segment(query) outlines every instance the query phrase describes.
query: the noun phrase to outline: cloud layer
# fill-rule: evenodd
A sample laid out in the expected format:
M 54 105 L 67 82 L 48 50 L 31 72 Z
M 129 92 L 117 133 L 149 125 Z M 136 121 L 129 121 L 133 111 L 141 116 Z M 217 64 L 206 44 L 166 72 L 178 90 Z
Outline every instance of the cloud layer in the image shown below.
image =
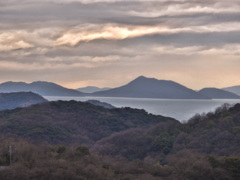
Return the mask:
M 221 87 L 240 84 L 240 73 L 237 67 L 240 67 L 240 2 L 236 0 L 225 1 L 221 0 L 173 0 L 145 1 L 137 0 L 133 1 L 119 0 L 24 0 L 20 2 L 16 0 L 7 0 L 0 3 L 0 82 L 9 80 L 20 81 L 46 80 L 56 82 L 65 86 L 75 88 L 87 85 L 108 86 L 113 87 L 121 85 L 140 75 L 155 77 L 159 79 L 170 79 L 196 89 L 206 86 L 212 86 Z

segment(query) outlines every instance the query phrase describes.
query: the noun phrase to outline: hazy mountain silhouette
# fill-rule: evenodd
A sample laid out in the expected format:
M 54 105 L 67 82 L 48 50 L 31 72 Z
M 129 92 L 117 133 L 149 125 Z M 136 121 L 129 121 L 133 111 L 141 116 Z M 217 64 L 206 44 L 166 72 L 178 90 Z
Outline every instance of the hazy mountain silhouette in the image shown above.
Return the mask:
M 14 109 L 18 107 L 25 107 L 30 105 L 35 104 L 46 102 L 48 101 L 39 95 L 31 92 L 17 92 L 15 93 L 0 93 L 0 110 L 9 109 Z
M 201 90 L 200 89 L 199 93 L 210 98 L 215 99 L 240 99 L 240 96 L 239 96 L 235 94 L 221 89 L 213 88 L 205 88 Z
M 240 86 L 231 86 L 233 87 L 229 87 L 223 88 L 223 90 L 231 92 L 240 96 Z
M 141 76 L 126 85 L 116 88 L 105 91 L 98 92 L 91 94 L 95 96 L 112 97 L 124 97 L 145 98 L 154 98 L 173 99 L 211 99 L 192 90 L 173 81 L 159 80 L 152 78 L 147 78 L 143 76 Z
M 89 86 L 85 87 L 76 89 L 77 90 L 84 93 L 92 93 L 100 91 L 103 91 L 111 89 L 112 88 L 106 88 L 108 87 L 104 88 L 100 88 L 95 86 Z
M 76 90 L 70 89 L 65 88 L 59 85 L 49 82 L 39 81 L 28 84 L 24 82 L 14 82 L 8 81 L 10 82 L 7 82 L 0 84 L 0 92 L 8 93 L 11 92 L 28 92 L 30 91 L 38 94 L 42 96 L 82 96 L 85 94 Z
M 117 108 L 108 103 L 99 101 L 97 100 L 87 100 L 89 101 L 85 101 L 96 106 L 100 106 L 108 109 L 112 109 Z

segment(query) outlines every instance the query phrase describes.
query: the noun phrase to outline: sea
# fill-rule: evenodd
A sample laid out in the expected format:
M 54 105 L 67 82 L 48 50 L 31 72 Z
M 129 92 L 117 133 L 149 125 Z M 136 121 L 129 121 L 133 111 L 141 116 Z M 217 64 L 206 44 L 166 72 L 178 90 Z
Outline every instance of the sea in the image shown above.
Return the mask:
M 78 101 L 97 100 L 108 103 L 114 106 L 119 108 L 124 107 L 128 107 L 147 110 L 147 112 L 152 114 L 165 116 L 174 118 L 182 122 L 185 122 L 195 115 L 197 114 L 201 114 L 215 111 L 215 109 L 226 103 L 233 105 L 237 103 L 240 103 L 240 99 L 218 99 L 206 100 L 192 99 L 188 100 L 184 99 L 161 99 L 139 98 L 133 98 L 111 97 L 74 97 L 54 96 L 45 96 L 46 100 L 53 101 L 61 100 L 68 101 L 73 100 Z

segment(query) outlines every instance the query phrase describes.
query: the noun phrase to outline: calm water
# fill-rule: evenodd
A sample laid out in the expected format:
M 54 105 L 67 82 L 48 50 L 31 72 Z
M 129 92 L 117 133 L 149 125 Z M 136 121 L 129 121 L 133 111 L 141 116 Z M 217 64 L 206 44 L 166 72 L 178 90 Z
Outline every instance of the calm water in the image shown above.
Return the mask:
M 45 98 L 49 100 L 49 101 L 64 100 L 69 101 L 67 100 L 86 101 L 92 99 L 98 100 L 100 101 L 109 103 L 116 107 L 129 107 L 141 109 L 145 109 L 148 112 L 154 114 L 166 116 L 175 118 L 176 119 L 182 121 L 187 120 L 193 116 L 197 113 L 201 113 L 206 112 L 213 111 L 218 107 L 225 103 L 233 104 L 240 103 L 240 100 L 231 100 L 227 99 L 221 100 L 175 100 L 157 99 L 135 98 L 125 98 L 103 97 L 62 97 L 46 96 Z

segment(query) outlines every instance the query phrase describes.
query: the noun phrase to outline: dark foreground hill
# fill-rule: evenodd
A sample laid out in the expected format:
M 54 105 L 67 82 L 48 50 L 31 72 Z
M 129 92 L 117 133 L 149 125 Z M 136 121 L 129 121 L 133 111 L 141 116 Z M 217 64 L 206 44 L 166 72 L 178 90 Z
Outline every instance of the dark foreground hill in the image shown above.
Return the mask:
M 210 98 L 200 94 L 199 93 L 194 91 L 175 82 L 171 81 L 159 80 L 152 78 L 147 78 L 143 76 L 141 76 L 126 85 L 108 90 L 94 93 L 91 95 L 95 96 L 114 97 L 123 97 L 144 98 L 152 98 L 171 99 L 210 99 Z
M 199 93 L 207 97 L 214 99 L 240 99 L 240 96 L 239 96 L 235 94 L 221 89 L 213 88 L 205 88 L 201 90 L 200 89 Z
M 200 180 L 204 179 L 219 180 L 240 180 L 240 103 L 230 108 L 226 105 L 204 115 L 197 115 L 190 119 L 188 123 L 182 124 L 172 119 L 147 114 L 145 111 L 128 108 L 120 109 L 106 109 L 86 103 L 79 103 L 74 101 L 68 102 L 58 101 L 24 108 L 6 111 L 1 111 L 0 118 L 0 132 L 5 135 L 0 135 L 0 179 L 10 180 L 15 179 L 57 179 L 61 180 L 68 179 L 111 180 L 115 179 L 120 180 L 126 179 L 133 180 L 170 180 L 175 179 L 180 180 L 191 179 Z M 61 139 L 65 145 L 51 145 L 43 143 L 32 144 L 18 137 L 29 138 L 33 142 L 47 141 L 53 143 Z M 85 139 L 90 147 L 93 142 L 98 141 L 92 147 L 90 152 L 88 147 L 82 145 L 82 140 L 78 135 L 89 137 Z M 11 145 L 11 166 L 9 166 L 9 145 Z M 73 139 L 77 137 L 72 145 L 70 140 Z M 14 134 L 19 136 L 13 139 Z M 91 136 L 92 133 L 98 136 Z M 65 138 L 69 138 L 67 142 Z
M 28 92 L 30 91 L 38 94 L 42 96 L 83 96 L 84 94 L 76 90 L 70 89 L 68 89 L 54 83 L 41 81 L 37 81 L 37 82 L 28 83 L 22 82 L 7 82 L 0 84 L 0 92 L 6 93 L 13 92 Z
M 39 104 L 26 108 L 21 108 L 10 111 L 0 111 L 0 132 L 6 135 L 10 136 L 14 135 L 26 138 L 34 142 L 47 142 L 52 144 L 56 143 L 65 144 L 69 144 L 73 143 L 90 145 L 103 138 L 117 132 L 132 128 L 145 128 L 163 121 L 172 121 L 177 124 L 181 124 L 179 122 L 173 119 L 149 114 L 146 111 L 142 110 L 128 108 L 114 109 L 107 109 L 103 107 L 93 105 L 90 103 L 71 101 L 59 101 L 55 102 L 50 102 Z
M 228 110 L 225 106 L 217 109 L 215 113 L 209 113 L 205 115 L 197 115 L 190 119 L 187 123 L 180 126 L 178 124 L 170 122 L 161 122 L 156 125 L 146 129 L 139 128 L 126 130 L 126 131 L 114 134 L 100 140 L 94 145 L 92 149 L 106 155 L 110 154 L 114 156 L 123 156 L 129 159 L 134 159 L 138 158 L 145 159 L 160 159 L 170 153 L 176 153 L 186 149 L 203 154 L 214 154 L 220 156 L 228 156 L 233 155 L 240 156 L 240 133 L 240 104 L 238 104 Z
M 9 109 L 14 109 L 18 107 L 25 107 L 29 106 L 33 104 L 43 103 L 48 101 L 39 95 L 31 92 L 18 92 L 16 93 L 0 93 L 0 110 Z

